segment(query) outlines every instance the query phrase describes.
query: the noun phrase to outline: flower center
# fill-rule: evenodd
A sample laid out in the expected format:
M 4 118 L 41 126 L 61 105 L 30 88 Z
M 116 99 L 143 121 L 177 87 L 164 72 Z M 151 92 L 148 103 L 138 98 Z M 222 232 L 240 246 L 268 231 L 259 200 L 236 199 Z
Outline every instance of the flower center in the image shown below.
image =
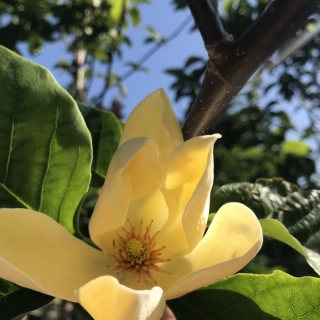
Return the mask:
M 115 239 L 113 239 L 114 254 L 106 253 L 115 261 L 116 265 L 112 267 L 106 266 L 116 270 L 118 274 L 122 273 L 126 271 L 138 275 L 138 283 L 142 280 L 150 280 L 156 284 L 158 284 L 154 277 L 154 272 L 159 272 L 167 274 L 171 274 L 169 272 L 157 266 L 158 263 L 163 262 L 170 261 L 170 259 L 163 259 L 160 257 L 165 246 L 157 248 L 156 243 L 156 239 L 160 232 L 161 231 L 155 232 L 151 238 L 150 233 L 153 221 L 145 228 L 145 232 L 142 231 L 142 220 L 137 231 L 129 220 L 127 220 L 129 224 L 129 228 L 123 228 L 118 231 L 115 231 L 116 235 Z
M 136 239 L 131 239 L 124 248 L 124 252 L 126 256 L 131 262 L 131 264 L 141 264 L 141 262 L 149 258 L 149 255 L 145 246 L 140 240 Z

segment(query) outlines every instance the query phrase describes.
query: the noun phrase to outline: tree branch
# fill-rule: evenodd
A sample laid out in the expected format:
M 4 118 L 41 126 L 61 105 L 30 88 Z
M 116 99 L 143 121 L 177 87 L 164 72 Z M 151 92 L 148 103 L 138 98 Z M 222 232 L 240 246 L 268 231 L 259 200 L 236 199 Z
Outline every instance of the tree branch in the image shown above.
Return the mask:
M 212 7 L 208 1 L 190 0 L 186 0 L 189 8 L 194 18 L 196 24 L 201 34 L 203 39 L 206 44 L 218 45 L 221 42 L 230 40 L 229 35 L 225 31 L 223 27 L 218 13 L 216 9 Z
M 224 39 L 224 41 L 219 40 L 219 36 L 210 36 L 207 34 L 202 34 L 203 27 L 199 28 L 205 42 L 209 57 L 204 79 L 199 93 L 189 114 L 183 127 L 183 132 L 185 140 L 192 138 L 194 136 L 205 134 L 221 112 L 227 108 L 229 103 L 242 88 L 250 77 L 282 43 L 297 31 L 302 24 L 311 14 L 316 12 L 320 4 L 320 0 L 280 0 L 274 0 L 258 18 L 252 26 L 248 29 L 244 35 L 234 42 Z M 219 22 L 217 15 L 215 17 L 211 14 L 212 21 L 200 22 L 204 25 L 209 29 L 216 31 L 216 26 Z M 192 6 L 197 6 L 197 0 L 188 0 L 188 4 L 192 2 Z M 193 9 L 192 13 L 197 15 L 196 21 L 199 20 L 200 14 Z M 209 19 L 210 15 L 204 14 L 201 19 Z M 204 10 L 205 6 L 199 5 L 199 11 Z M 200 3 L 208 1 L 202 0 Z

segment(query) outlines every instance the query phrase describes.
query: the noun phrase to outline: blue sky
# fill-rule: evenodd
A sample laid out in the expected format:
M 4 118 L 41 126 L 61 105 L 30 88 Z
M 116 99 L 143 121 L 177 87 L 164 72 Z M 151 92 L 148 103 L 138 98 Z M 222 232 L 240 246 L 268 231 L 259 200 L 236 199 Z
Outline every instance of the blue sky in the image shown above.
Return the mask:
M 180 33 L 178 37 L 164 46 L 155 53 L 144 65 L 149 69 L 149 73 L 139 72 L 134 74 L 124 82 L 127 94 L 125 98 L 121 96 L 117 88 L 110 89 L 105 100 L 105 105 L 109 105 L 114 98 L 120 99 L 125 106 L 124 115 L 127 116 L 134 107 L 145 97 L 153 91 L 161 87 L 165 89 L 169 96 L 174 106 L 176 113 L 181 120 L 186 108 L 186 100 L 180 100 L 178 103 L 174 101 L 174 92 L 170 90 L 170 85 L 174 79 L 172 76 L 166 75 L 163 71 L 169 68 L 180 68 L 189 56 L 199 56 L 206 59 L 207 53 L 204 47 L 202 39 L 198 32 L 189 32 L 193 24 L 189 9 L 183 10 L 175 11 L 170 0 L 153 0 L 151 4 L 143 4 L 139 7 L 141 12 L 142 20 L 140 26 L 137 28 L 130 27 L 128 31 L 129 36 L 132 42 L 132 47 L 123 46 L 122 55 L 122 59 L 117 60 L 114 66 L 114 72 L 120 75 L 129 69 L 125 67 L 127 62 L 133 62 L 138 60 L 150 47 L 143 44 L 144 40 L 148 35 L 144 27 L 150 26 L 159 32 L 161 36 L 165 37 L 172 33 L 181 23 L 189 17 L 191 20 L 188 26 Z M 25 57 L 38 63 L 50 70 L 61 85 L 65 86 L 70 80 L 66 74 L 54 69 L 54 65 L 60 58 L 67 58 L 64 43 L 56 43 L 54 44 L 46 44 L 42 52 L 36 56 L 32 56 L 28 54 L 26 45 L 21 44 L 20 47 Z M 292 104 L 298 104 L 299 100 L 294 102 L 281 104 L 278 108 L 287 111 L 291 116 L 293 123 L 300 132 L 307 122 L 306 112 L 298 111 L 293 112 Z M 97 81 L 92 84 L 97 93 L 101 87 L 101 82 Z M 288 139 L 296 139 L 299 135 L 293 131 L 288 134 Z M 268 99 L 273 99 L 267 96 L 260 101 L 262 106 L 266 104 Z M 265 80 L 272 79 L 266 75 Z M 308 142 L 312 147 L 312 141 Z
M 146 46 L 142 43 L 148 35 L 144 27 L 149 25 L 159 32 L 161 36 L 165 37 L 172 33 L 181 23 L 189 17 L 191 21 L 186 28 L 180 33 L 178 37 L 164 46 L 155 53 L 152 57 L 148 59 L 144 66 L 149 69 L 149 73 L 141 72 L 136 73 L 126 80 L 124 84 L 127 92 L 127 98 L 121 97 L 119 90 L 116 88 L 111 89 L 107 95 L 105 100 L 106 104 L 116 98 L 122 100 L 125 106 L 124 113 L 126 117 L 134 107 L 145 97 L 150 93 L 160 87 L 164 88 L 167 92 L 171 100 L 174 104 L 177 115 L 181 117 L 185 109 L 186 102 L 182 101 L 178 103 L 174 103 L 174 93 L 170 89 L 170 85 L 173 81 L 174 77 L 164 74 L 164 70 L 170 68 L 177 68 L 182 66 L 188 57 L 192 55 L 200 56 L 206 59 L 207 55 L 199 32 L 190 32 L 193 23 L 189 10 L 174 11 L 171 0 L 156 0 L 151 4 L 142 4 L 140 8 L 142 16 L 141 25 L 137 28 L 130 27 L 129 31 L 129 36 L 132 42 L 132 47 L 123 46 L 122 56 L 122 60 L 117 60 L 114 66 L 114 72 L 121 75 L 129 69 L 124 66 L 129 61 L 133 62 L 138 60 L 152 45 Z M 19 48 L 22 49 L 23 55 L 27 58 L 40 64 L 50 70 L 61 85 L 66 85 L 70 79 L 64 74 L 53 68 L 59 58 L 68 58 L 65 49 L 65 45 L 61 43 L 54 44 L 46 44 L 42 52 L 35 56 L 29 55 L 26 46 L 22 44 Z M 98 81 L 93 84 L 94 89 L 98 92 L 101 87 L 101 82 Z

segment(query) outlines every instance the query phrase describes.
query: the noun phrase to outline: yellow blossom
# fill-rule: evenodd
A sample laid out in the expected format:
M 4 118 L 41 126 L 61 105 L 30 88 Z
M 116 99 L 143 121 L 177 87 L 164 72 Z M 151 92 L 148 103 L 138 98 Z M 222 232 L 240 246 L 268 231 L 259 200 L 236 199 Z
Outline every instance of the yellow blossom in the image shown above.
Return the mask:
M 220 208 L 206 233 L 210 192 L 213 181 L 213 145 L 219 135 L 196 137 L 184 142 L 180 128 L 169 101 L 163 90 L 157 90 L 142 101 L 128 118 L 119 146 L 110 164 L 106 179 L 89 225 L 90 237 L 99 249 L 93 248 L 69 234 L 62 226 L 43 214 L 25 209 L 0 209 L 0 276 L 25 287 L 67 300 L 80 302 L 95 319 L 161 319 L 166 300 L 176 298 L 201 287 L 211 284 L 235 273 L 247 264 L 258 252 L 262 243 L 262 231 L 256 216 L 248 207 L 238 203 L 229 203 Z

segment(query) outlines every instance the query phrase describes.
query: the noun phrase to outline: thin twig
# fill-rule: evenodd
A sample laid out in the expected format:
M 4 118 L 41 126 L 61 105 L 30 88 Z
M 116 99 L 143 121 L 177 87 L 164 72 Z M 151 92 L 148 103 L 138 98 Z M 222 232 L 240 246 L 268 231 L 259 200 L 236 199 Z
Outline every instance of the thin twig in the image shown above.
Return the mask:
M 277 66 L 284 62 L 288 57 L 292 55 L 296 52 L 303 47 L 320 33 L 320 20 L 317 20 L 314 24 L 312 29 L 310 30 L 306 28 L 303 32 L 290 41 L 290 43 L 287 43 L 279 48 L 277 56 L 277 58 L 273 61 L 268 62 L 264 65 L 264 69 L 272 70 L 273 69 Z
M 103 88 L 98 96 L 96 97 L 95 102 L 96 105 L 102 104 L 104 98 L 107 92 L 107 91 L 110 87 L 112 71 L 113 63 L 113 52 L 110 52 L 109 55 L 109 59 L 108 63 L 106 67 L 106 74 L 105 83 Z
M 164 38 L 166 40 L 164 41 L 159 41 L 148 51 L 135 63 L 133 64 L 137 67 L 136 68 L 132 68 L 121 76 L 120 75 L 119 81 L 123 81 L 127 79 L 133 74 L 135 73 L 137 68 L 141 68 L 144 63 L 155 53 L 165 44 L 166 44 L 171 41 L 179 35 L 192 20 L 192 16 L 188 16 L 169 36 Z
M 88 62 L 89 68 L 87 69 L 91 70 L 91 75 L 92 75 L 88 81 L 87 82 L 86 91 L 86 95 L 87 97 L 89 90 L 90 92 L 91 86 L 92 86 L 94 77 L 93 77 L 95 70 L 95 58 L 93 57 L 90 58 L 92 59 L 88 59 Z
M 110 87 L 112 72 L 113 65 L 114 59 L 113 60 L 114 55 L 114 51 L 112 47 L 108 53 L 109 55 L 109 61 L 107 65 L 106 72 L 106 77 L 104 86 L 101 91 L 100 93 L 95 100 L 95 104 L 102 104 L 102 103 L 107 92 Z M 122 33 L 122 28 L 124 24 L 125 20 L 125 16 L 127 11 L 126 6 L 126 1 L 122 0 L 122 11 L 118 26 L 117 27 L 117 32 L 119 37 Z
M 128 79 L 132 75 L 136 72 L 136 70 L 141 68 L 146 61 L 154 54 L 164 45 L 168 43 L 177 37 L 186 27 L 192 20 L 192 16 L 188 16 L 169 36 L 159 41 L 148 51 L 135 63 L 134 62 L 135 67 L 129 70 L 117 79 L 120 83 Z M 107 80 L 104 87 L 100 93 L 95 100 L 95 104 L 102 103 L 107 91 L 110 87 L 110 80 L 112 68 L 112 63 L 110 62 L 107 68 Z

